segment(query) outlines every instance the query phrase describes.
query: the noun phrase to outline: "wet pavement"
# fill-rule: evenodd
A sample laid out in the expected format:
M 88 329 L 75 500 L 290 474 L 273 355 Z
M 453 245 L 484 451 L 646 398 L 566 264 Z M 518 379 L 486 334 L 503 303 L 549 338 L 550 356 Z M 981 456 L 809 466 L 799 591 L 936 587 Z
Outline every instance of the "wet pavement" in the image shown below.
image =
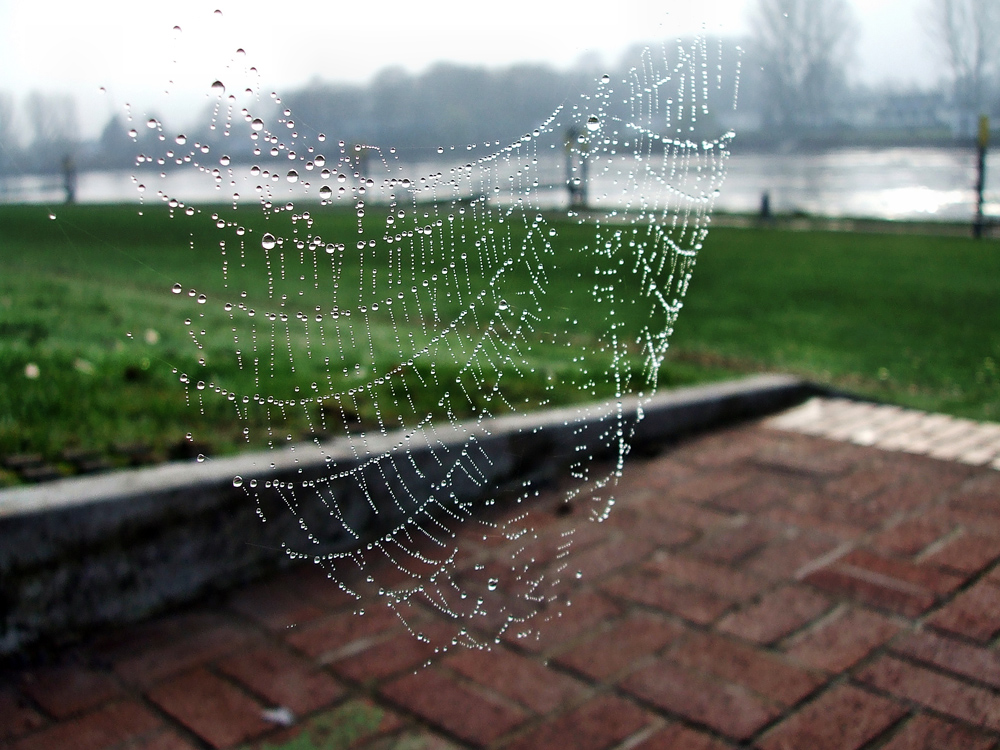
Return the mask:
M 0 671 L 0 749 L 206 748 L 556 748 L 813 749 L 996 748 L 1000 738 L 1000 474 L 989 462 L 959 461 L 990 442 L 966 436 L 968 446 L 946 460 L 930 456 L 940 443 L 911 452 L 878 448 L 881 433 L 841 410 L 841 431 L 829 421 L 822 438 L 813 411 L 714 431 L 627 463 L 608 521 L 594 524 L 581 513 L 561 513 L 558 491 L 538 500 L 529 520 L 549 548 L 569 529 L 577 529 L 569 565 L 583 574 L 566 582 L 562 604 L 548 611 L 535 636 L 520 638 L 513 628 L 490 651 L 459 647 L 440 653 L 418 640 L 388 610 L 356 615 L 353 602 L 313 564 L 287 571 L 215 600 L 135 626 L 101 633 L 50 656 L 43 665 Z M 469 560 L 504 565 L 512 551 L 473 528 L 458 530 Z M 412 615 L 429 635 L 454 628 L 447 618 L 430 608 Z

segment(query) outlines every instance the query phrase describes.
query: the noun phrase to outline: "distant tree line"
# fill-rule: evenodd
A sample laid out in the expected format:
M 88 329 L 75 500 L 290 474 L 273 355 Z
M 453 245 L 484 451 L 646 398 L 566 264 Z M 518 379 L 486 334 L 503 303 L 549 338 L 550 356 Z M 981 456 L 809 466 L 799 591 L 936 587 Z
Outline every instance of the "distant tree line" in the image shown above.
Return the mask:
M 1000 121 L 1000 0 L 923 0 L 919 10 L 942 65 L 941 85 L 932 90 L 875 90 L 849 83 L 859 27 L 847 0 L 754 0 L 749 39 L 709 39 L 702 42 L 722 51 L 724 80 L 709 89 L 711 115 L 699 119 L 697 137 L 713 137 L 733 128 L 738 134 L 735 146 L 767 148 L 866 142 L 967 142 L 981 113 Z M 316 81 L 285 93 L 280 104 L 266 99 L 259 114 L 276 130 L 285 109 L 291 110 L 297 129 L 353 144 L 393 146 L 400 155 L 421 158 L 435 155 L 439 147 L 508 143 L 542 122 L 558 105 L 576 103 L 603 72 L 621 80 L 638 60 L 641 49 L 632 49 L 619 64 L 596 68 L 592 60 L 562 72 L 546 65 L 524 64 L 497 69 L 441 62 L 416 75 L 399 68 L 384 69 L 365 85 Z M 98 137 L 81 143 L 76 103 L 70 95 L 35 92 L 19 102 L 0 91 L 0 173 L 59 173 L 68 155 L 79 169 L 132 167 L 139 153 L 163 150 L 155 132 L 111 116 Z M 223 129 L 210 129 L 207 116 L 188 133 L 189 140 L 222 146 Z M 249 138 L 230 138 L 225 144 L 235 163 L 253 159 Z M 737 58 L 741 69 L 738 105 L 734 110 L 732 96 Z M 229 127 L 238 134 L 249 132 L 249 125 L 238 116 Z M 691 40 L 663 45 L 666 50 L 690 47 Z

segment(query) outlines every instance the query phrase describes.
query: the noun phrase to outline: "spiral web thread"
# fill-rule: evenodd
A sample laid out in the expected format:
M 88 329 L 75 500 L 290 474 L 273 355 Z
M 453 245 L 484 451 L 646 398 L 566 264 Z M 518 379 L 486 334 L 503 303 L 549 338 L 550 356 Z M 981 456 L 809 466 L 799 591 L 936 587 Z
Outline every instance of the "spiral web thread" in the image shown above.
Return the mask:
M 233 192 L 232 212 L 216 212 L 225 296 L 192 293 L 194 311 L 220 305 L 234 342 L 228 354 L 255 383 L 244 393 L 179 373 L 192 403 L 225 398 L 250 430 L 264 429 L 274 454 L 329 461 L 324 477 L 285 481 L 262 476 L 233 478 L 265 522 L 263 495 L 276 494 L 302 527 L 303 543 L 286 546 L 287 555 L 313 560 L 364 609 L 384 605 L 408 623 L 429 607 L 455 624 L 452 637 L 436 645 L 484 646 L 508 632 L 525 636 L 555 612 L 560 586 L 575 575 L 569 563 L 573 534 L 561 535 L 548 554 L 540 555 L 527 506 L 540 491 L 537 479 L 492 488 L 496 467 L 484 445 L 497 415 L 524 415 L 551 405 L 552 376 L 546 365 L 554 356 L 569 364 L 557 376 L 577 396 L 566 425 L 592 436 L 573 453 L 563 502 L 585 508 L 592 522 L 607 518 L 635 425 L 622 400 L 637 396 L 640 406 L 656 392 L 657 376 L 723 181 L 731 133 L 709 141 L 692 139 L 709 115 L 709 95 L 723 83 L 704 40 L 670 54 L 647 51 L 624 79 L 599 78 L 592 93 L 560 106 L 534 130 L 506 145 L 491 143 L 439 149 L 443 159 L 419 170 L 388 149 L 307 135 L 287 108 L 272 118 L 273 106 L 249 80 L 246 108 L 219 81 L 212 88 L 218 99 L 212 125 L 224 138 L 255 149 L 255 166 L 242 174 L 214 147 L 185 144 L 183 137 L 159 139 L 170 148 L 157 160 L 214 181 L 222 196 Z M 462 553 L 457 528 L 510 545 L 509 568 L 497 570 Z M 356 236 L 320 236 L 317 219 L 344 206 L 356 217 Z M 204 222 L 204 212 L 170 191 L 166 172 L 156 196 L 177 212 Z M 290 414 L 303 415 L 317 437 L 293 445 L 282 427 Z M 565 180 L 578 192 L 586 184 L 591 199 L 587 208 L 565 210 Z M 596 338 L 577 336 L 580 297 L 600 333 Z M 296 366 L 320 363 L 326 380 L 295 382 Z M 266 219 L 267 232 L 244 226 L 243 214 L 256 210 Z M 196 347 L 208 324 L 186 320 Z M 612 408 L 594 408 L 596 395 L 613 391 Z M 355 458 L 335 461 L 333 446 L 348 446 Z M 501 496 L 506 513 L 499 519 L 487 511 Z M 542 383 L 526 395 L 520 382 Z M 418 446 L 431 461 L 412 460 Z M 428 408 L 425 394 L 440 396 Z

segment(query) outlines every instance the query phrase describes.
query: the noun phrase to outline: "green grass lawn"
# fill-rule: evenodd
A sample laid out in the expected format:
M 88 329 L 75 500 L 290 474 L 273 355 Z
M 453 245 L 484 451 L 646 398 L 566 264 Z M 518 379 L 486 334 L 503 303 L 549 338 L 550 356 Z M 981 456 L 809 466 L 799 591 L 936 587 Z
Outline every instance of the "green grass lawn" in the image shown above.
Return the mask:
M 248 444 L 242 430 L 251 427 L 251 446 L 266 444 L 277 421 L 289 436 L 318 428 L 308 415 L 249 409 L 241 420 L 225 398 L 205 398 L 177 382 L 182 373 L 212 389 L 290 397 L 311 387 L 343 389 L 403 366 L 412 350 L 430 346 L 430 354 L 405 371 L 417 408 L 446 418 L 449 407 L 439 402 L 459 373 L 455 355 L 434 342 L 434 332 L 451 321 L 470 329 L 487 323 L 459 317 L 470 295 L 486 294 L 517 308 L 530 285 L 531 263 L 511 269 L 494 288 L 480 268 L 454 268 L 461 285 L 442 278 L 431 308 L 401 317 L 401 305 L 367 312 L 369 325 L 340 321 L 340 359 L 329 365 L 314 353 L 337 349 L 331 341 L 319 347 L 315 325 L 311 346 L 277 322 L 277 343 L 253 340 L 259 363 L 253 368 L 235 358 L 234 336 L 245 342 L 267 330 L 261 319 L 269 312 L 331 307 L 330 270 L 312 279 L 307 256 L 286 244 L 288 259 L 238 252 L 234 227 L 219 230 L 206 219 L 214 209 L 225 219 L 227 208 L 203 208 L 196 222 L 153 205 L 139 218 L 135 207 L 62 207 L 53 221 L 44 208 L 2 206 L 0 218 L 0 455 L 36 451 L 54 460 L 64 448 L 85 447 L 107 453 L 114 445 L 142 441 L 163 457 L 191 433 L 212 452 L 230 452 Z M 1000 419 L 1000 390 L 995 363 L 1000 357 L 1000 242 L 933 237 L 715 228 L 702 250 L 659 384 L 666 387 L 762 370 L 791 372 L 883 400 L 980 419 Z M 541 406 L 610 396 L 616 388 L 601 375 L 612 356 L 600 346 L 600 333 L 608 331 L 608 304 L 594 306 L 595 269 L 612 270 L 584 246 L 593 242 L 592 229 L 549 217 L 557 263 L 541 307 L 552 316 L 537 323 L 561 331 L 559 344 L 535 346 L 525 357 L 529 367 L 490 374 L 507 403 Z M 399 282 L 399 256 L 385 255 L 380 251 L 334 268 L 341 305 L 357 307 L 363 296 L 385 300 Z M 353 212 L 316 212 L 310 231 L 355 242 L 360 235 Z M 266 217 L 238 212 L 248 236 L 298 236 L 289 216 Z M 627 338 L 645 321 L 642 296 L 623 299 L 619 289 L 617 317 Z M 392 407 L 375 414 L 368 402 L 352 406 L 361 421 L 393 424 Z M 253 325 L 224 311 L 220 301 L 259 306 Z M 517 224 L 506 228 L 516 248 L 530 229 Z M 471 238 L 454 237 L 454 247 L 476 257 Z M 365 227 L 383 225 L 386 218 L 370 208 Z M 203 306 L 186 293 L 191 287 L 209 298 Z M 454 414 L 468 417 L 478 408 L 474 400 Z M 174 283 L 184 284 L 182 294 L 170 294 Z M 586 351 L 587 365 L 572 361 Z M 497 258 L 511 249 L 496 245 Z M 229 238 L 224 256 L 219 238 Z

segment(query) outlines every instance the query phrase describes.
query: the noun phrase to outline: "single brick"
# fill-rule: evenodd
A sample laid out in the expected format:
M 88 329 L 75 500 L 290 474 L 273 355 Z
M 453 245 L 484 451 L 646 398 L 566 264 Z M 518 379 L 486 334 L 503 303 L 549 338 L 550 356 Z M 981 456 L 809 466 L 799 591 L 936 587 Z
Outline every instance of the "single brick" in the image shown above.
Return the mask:
M 217 748 L 226 748 L 259 735 L 274 727 L 262 718 L 262 706 L 231 684 L 200 667 L 158 685 L 148 692 L 148 698 L 205 741 Z
M 524 722 L 527 717 L 525 712 L 476 691 L 432 669 L 425 669 L 416 673 L 407 675 L 385 685 L 380 690 L 381 694 L 398 705 L 448 732 L 461 740 L 477 746 L 488 745 Z
M 996 740 L 983 734 L 944 720 L 924 714 L 919 714 L 906 724 L 889 742 L 882 746 L 880 750 L 990 750 L 996 747 Z
M 854 665 L 874 649 L 886 642 L 898 632 L 899 626 L 883 616 L 866 610 L 851 608 L 815 629 L 802 634 L 788 649 L 787 653 L 806 665 L 831 672 L 841 672 Z
M 628 574 L 617 576 L 603 584 L 600 588 L 606 593 L 633 602 L 676 614 L 688 621 L 703 625 L 710 624 L 728 609 L 732 603 L 729 599 L 723 598 L 709 592 L 682 587 L 665 574 L 644 566 Z
M 624 690 L 664 710 L 678 714 L 693 722 L 703 724 L 728 737 L 739 740 L 747 739 L 779 715 L 778 707 L 757 697 L 744 687 L 715 680 L 666 661 L 660 661 L 633 674 L 620 684 Z
M 883 608 L 908 616 L 914 617 L 930 609 L 935 601 L 935 596 L 916 587 L 900 583 L 887 578 L 866 574 L 858 575 L 857 570 L 846 570 L 831 565 L 809 573 L 803 580 L 832 594 L 846 596 L 874 607 Z
M 12 746 L 12 750 L 53 750 L 57 748 L 71 748 L 75 750 L 101 750 L 137 738 L 158 728 L 161 724 L 160 720 L 144 707 L 136 702 L 129 700 L 106 705 L 95 711 L 50 727 L 42 731 L 23 738 Z
M 780 658 L 765 651 L 742 644 L 714 634 L 692 633 L 688 639 L 679 643 L 666 654 L 666 658 L 673 662 L 709 673 L 727 681 L 747 688 L 770 700 L 789 706 L 797 702 L 810 693 L 824 681 L 821 677 L 795 666 L 790 665 Z
M 662 730 L 657 732 L 639 744 L 633 747 L 632 750 L 735 750 L 735 746 L 705 734 L 679 724 L 672 723 Z
M 988 642 L 1000 629 L 1000 587 L 988 581 L 981 581 L 968 589 L 962 592 L 928 619 L 929 624 L 938 629 L 964 636 L 982 642 Z
M 687 553 L 706 561 L 724 564 L 734 564 L 760 550 L 780 533 L 777 528 L 757 523 L 722 529 L 704 537 L 698 542 L 687 549 Z
M 788 477 L 774 478 L 766 477 L 744 485 L 731 492 L 712 499 L 709 504 L 730 512 L 756 514 L 772 506 L 783 504 L 793 492 L 806 491 L 810 485 L 802 480 Z
M 21 688 L 51 715 L 60 718 L 95 707 L 112 699 L 123 696 L 123 692 L 114 677 L 108 672 L 98 671 L 75 665 L 65 665 L 35 670 L 22 675 Z
M 818 698 L 784 720 L 756 744 L 763 750 L 856 750 L 885 731 L 905 715 L 907 710 L 895 702 L 848 685 L 841 684 L 827 691 Z
M 649 723 L 652 717 L 634 704 L 614 696 L 601 695 L 570 712 L 543 724 L 515 742 L 508 746 L 508 750 L 562 750 L 567 747 L 576 750 L 607 750 L 614 747 Z
M 45 719 L 28 705 L 27 700 L 13 691 L 0 688 L 0 741 L 14 738 L 40 728 L 45 724 Z
M 240 652 L 224 659 L 216 665 L 219 670 L 240 682 L 272 705 L 286 707 L 298 715 L 312 712 L 340 698 L 344 692 L 330 675 L 318 669 L 308 662 L 273 646 L 266 646 L 246 652 Z
M 732 491 L 746 483 L 750 479 L 743 473 L 735 473 L 724 471 L 712 471 L 676 484 L 670 491 L 670 499 L 699 503 L 711 500 L 721 495 Z
M 355 650 L 359 642 L 371 639 L 394 627 L 402 627 L 396 615 L 388 607 L 376 607 L 366 611 L 362 616 L 350 610 L 319 618 L 302 627 L 289 631 L 285 638 L 287 642 L 310 657 L 328 657 L 339 653 Z
M 741 572 L 733 568 L 704 562 L 678 554 L 665 554 L 657 557 L 645 566 L 649 569 L 657 571 L 680 583 L 732 601 L 743 601 L 752 598 L 764 589 L 765 584 L 755 577 Z
M 556 657 L 556 663 L 597 680 L 604 680 L 624 670 L 680 638 L 685 631 L 682 627 L 655 615 L 638 612 L 615 624 L 610 630 L 603 631 Z
M 590 591 L 586 591 L 561 602 L 555 612 L 540 614 L 531 625 L 531 633 L 525 637 L 521 637 L 522 630 L 511 629 L 505 634 L 504 640 L 520 648 L 534 652 L 540 652 L 562 643 L 598 626 L 602 621 L 617 616 L 621 611 L 619 607 L 602 595 Z
M 789 439 L 785 442 L 764 447 L 755 454 L 753 461 L 758 466 L 779 471 L 819 478 L 825 478 L 843 475 L 867 457 L 864 452 L 841 443 L 785 433 Z
M 913 585 L 938 595 L 943 595 L 951 592 L 961 585 L 963 578 L 949 573 L 934 570 L 902 560 L 880 556 L 866 550 L 855 549 L 836 562 L 842 568 L 855 568 L 904 583 Z
M 950 592 L 962 582 L 960 577 L 901 560 L 885 558 L 864 550 L 854 550 L 847 555 L 834 561 L 828 566 L 812 572 L 805 577 L 805 581 L 835 594 L 848 595 L 872 606 L 889 609 L 911 617 L 921 614 L 932 606 L 938 597 Z
M 720 631 L 727 632 L 758 644 L 769 644 L 781 639 L 815 619 L 829 609 L 830 603 L 827 598 L 804 587 L 788 586 L 767 593 L 757 602 L 725 617 L 717 626 Z
M 875 549 L 884 550 L 894 554 L 910 557 L 915 555 L 934 542 L 950 533 L 954 528 L 954 523 L 947 519 L 940 516 L 931 516 L 923 515 L 904 521 L 880 533 L 873 540 L 872 545 Z
M 417 634 L 406 631 L 395 634 L 387 640 L 373 642 L 362 650 L 347 654 L 342 658 L 331 663 L 330 667 L 339 675 L 361 683 L 373 680 L 381 680 L 405 670 L 412 670 L 419 667 L 433 657 L 438 644 L 444 641 L 449 642 L 456 632 L 453 627 L 443 623 L 432 623 L 425 627 L 417 627 Z
M 835 537 L 813 531 L 788 530 L 788 535 L 774 540 L 744 563 L 744 567 L 754 573 L 772 580 L 793 580 L 800 570 L 833 551 L 838 543 Z
M 471 681 L 488 688 L 540 714 L 550 712 L 578 698 L 583 692 L 584 686 L 567 676 L 548 669 L 540 663 L 498 647 L 489 651 L 477 649 L 463 649 L 445 659 L 444 665 L 462 675 Z
M 891 650 L 898 654 L 990 685 L 1000 690 L 1000 653 L 994 650 L 980 648 L 927 631 L 909 633 L 891 645 Z
M 166 678 L 244 647 L 248 641 L 248 635 L 243 631 L 228 625 L 219 625 L 185 635 L 180 633 L 167 635 L 161 640 L 115 663 L 114 670 L 123 679 L 139 686 L 146 687 Z
M 622 530 L 628 539 L 649 541 L 657 549 L 670 549 L 685 544 L 696 536 L 695 531 L 679 522 L 661 518 L 638 507 L 627 505 L 623 507 L 617 506 L 606 521 L 607 526 Z
M 891 657 L 882 657 L 877 662 L 864 668 L 856 675 L 856 679 L 895 696 L 918 703 L 939 712 L 976 726 L 982 726 L 995 731 L 1000 731 L 1000 696 L 988 690 L 970 685 L 948 676 L 903 662 Z
M 567 561 L 570 570 L 582 572 L 583 580 L 589 582 L 599 580 L 611 572 L 640 561 L 649 556 L 657 546 L 647 539 L 633 539 L 624 537 L 604 544 L 595 545 L 577 554 L 571 554 Z
M 889 467 L 885 466 L 860 469 L 848 475 L 827 482 L 824 487 L 825 492 L 830 493 L 854 500 L 858 500 L 868 497 L 885 488 L 897 478 Z
M 643 513 L 648 519 L 647 523 L 667 523 L 673 526 L 681 526 L 692 530 L 706 532 L 732 523 L 734 516 L 692 504 L 658 497 L 656 503 L 643 509 Z
M 977 573 L 991 564 L 1000 557 L 1000 539 L 993 537 L 974 534 L 965 534 L 952 540 L 945 546 L 923 559 L 923 563 L 949 569 L 968 576 Z

